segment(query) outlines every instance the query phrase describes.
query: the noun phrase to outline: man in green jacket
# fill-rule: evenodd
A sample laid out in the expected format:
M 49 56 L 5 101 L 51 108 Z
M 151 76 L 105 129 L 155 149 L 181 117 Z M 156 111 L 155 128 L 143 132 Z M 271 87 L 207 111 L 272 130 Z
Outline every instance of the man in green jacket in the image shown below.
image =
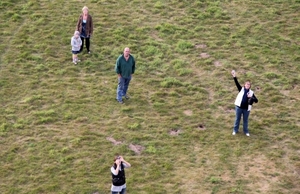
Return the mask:
M 130 49 L 127 47 L 126 47 L 123 52 L 123 54 L 119 56 L 116 62 L 115 69 L 115 70 L 118 75 L 118 79 L 117 96 L 116 98 L 119 103 L 123 104 L 122 96 L 123 98 L 123 96 L 127 99 L 129 99 L 128 95 L 127 97 L 127 92 L 130 81 L 132 77 L 132 74 L 134 74 L 135 68 L 135 61 L 134 57 L 130 54 Z

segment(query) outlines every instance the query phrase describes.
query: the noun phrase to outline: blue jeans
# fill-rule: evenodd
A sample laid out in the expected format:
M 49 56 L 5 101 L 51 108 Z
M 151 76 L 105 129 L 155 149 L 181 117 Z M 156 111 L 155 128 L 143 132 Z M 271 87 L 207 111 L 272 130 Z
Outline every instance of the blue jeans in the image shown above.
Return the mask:
M 122 192 L 117 192 L 111 191 L 111 194 L 125 194 L 126 192 L 126 188 L 125 188 L 120 191 Z
M 250 113 L 251 112 L 246 109 L 242 109 L 237 106 L 235 107 L 236 115 L 234 126 L 234 129 L 233 130 L 237 133 L 239 129 L 240 119 L 241 121 L 241 117 L 243 114 L 243 130 L 245 134 L 248 133 L 249 133 L 248 128 L 248 118 L 250 114 Z
M 117 96 L 116 98 L 118 101 L 122 101 L 122 97 L 125 96 L 126 96 L 128 88 L 131 78 L 131 76 L 127 78 L 120 77 L 122 78 L 118 78 Z

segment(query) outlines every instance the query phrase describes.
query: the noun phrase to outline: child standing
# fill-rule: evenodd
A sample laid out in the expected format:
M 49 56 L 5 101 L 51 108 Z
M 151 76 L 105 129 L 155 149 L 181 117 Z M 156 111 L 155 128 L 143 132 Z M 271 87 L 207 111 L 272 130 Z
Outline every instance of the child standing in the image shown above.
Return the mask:
M 77 54 L 80 53 L 80 49 L 82 44 L 82 41 L 80 37 L 80 33 L 79 31 L 76 31 L 75 30 L 74 35 L 71 39 L 72 53 L 73 63 L 76 64 L 80 61 L 78 58 Z

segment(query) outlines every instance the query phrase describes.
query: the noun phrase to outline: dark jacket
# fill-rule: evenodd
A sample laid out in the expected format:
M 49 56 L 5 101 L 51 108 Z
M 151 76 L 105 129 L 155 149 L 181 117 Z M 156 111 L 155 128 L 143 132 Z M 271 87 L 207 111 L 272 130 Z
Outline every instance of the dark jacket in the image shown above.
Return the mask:
M 253 96 L 243 103 L 242 103 L 240 108 L 248 109 L 246 108 L 248 108 L 248 105 L 252 105 L 254 102 L 257 103 L 258 103 L 258 100 L 254 94 L 253 95 Z M 237 88 L 239 92 L 241 91 L 242 87 L 239 83 L 236 77 L 234 77 L 234 80 Z
M 112 172 L 112 184 L 115 186 L 121 186 L 125 184 L 126 183 L 125 172 L 123 164 L 121 162 L 121 167 L 120 165 L 121 170 L 118 173 L 118 175 L 114 175 Z M 113 167 L 114 167 L 115 170 L 117 167 L 115 163 Z
M 129 55 L 129 58 L 126 62 L 126 60 L 123 54 L 119 56 L 116 62 L 115 69 L 116 73 L 121 75 L 123 78 L 127 78 L 134 74 L 135 70 L 135 60 L 133 56 L 131 55 Z
M 86 26 L 86 36 L 89 37 L 93 34 L 93 23 L 91 15 L 88 14 Z M 80 32 L 80 34 L 82 33 L 82 29 L 83 15 L 81 14 L 78 19 L 77 25 L 76 26 L 76 30 Z

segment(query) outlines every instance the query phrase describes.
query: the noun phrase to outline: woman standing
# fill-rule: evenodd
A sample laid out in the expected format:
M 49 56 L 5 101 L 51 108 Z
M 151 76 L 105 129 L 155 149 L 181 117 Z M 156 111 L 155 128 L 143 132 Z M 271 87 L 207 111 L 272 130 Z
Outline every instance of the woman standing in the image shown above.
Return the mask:
M 81 44 L 80 52 L 83 50 L 84 42 L 85 39 L 86 49 L 87 47 L 87 51 L 90 55 L 90 37 L 92 36 L 93 32 L 93 26 L 92 17 L 88 12 L 88 7 L 84 6 L 82 9 L 82 11 L 83 13 L 79 16 L 76 28 L 77 29 L 75 30 L 80 32 L 80 36 L 82 41 L 82 46 Z
M 126 192 L 126 181 L 125 172 L 124 168 L 128 168 L 132 166 L 127 161 L 126 162 L 122 156 L 117 155 L 114 159 L 114 163 L 112 167 L 111 168 L 112 179 L 111 194 L 116 194 L 120 193 L 121 194 L 125 194 Z
M 240 121 L 242 116 L 243 116 L 243 130 L 246 136 L 250 136 L 248 128 L 248 118 L 250 114 L 251 105 L 250 107 L 249 107 L 253 102 L 257 103 L 259 101 L 258 100 L 251 89 L 250 90 L 251 86 L 250 80 L 245 82 L 243 87 L 240 85 L 237 79 L 234 69 L 231 73 L 234 79 L 234 81 L 239 92 L 236 98 L 235 103 L 235 108 L 236 116 L 233 130 L 232 135 L 236 135 L 236 133 L 238 133 Z

